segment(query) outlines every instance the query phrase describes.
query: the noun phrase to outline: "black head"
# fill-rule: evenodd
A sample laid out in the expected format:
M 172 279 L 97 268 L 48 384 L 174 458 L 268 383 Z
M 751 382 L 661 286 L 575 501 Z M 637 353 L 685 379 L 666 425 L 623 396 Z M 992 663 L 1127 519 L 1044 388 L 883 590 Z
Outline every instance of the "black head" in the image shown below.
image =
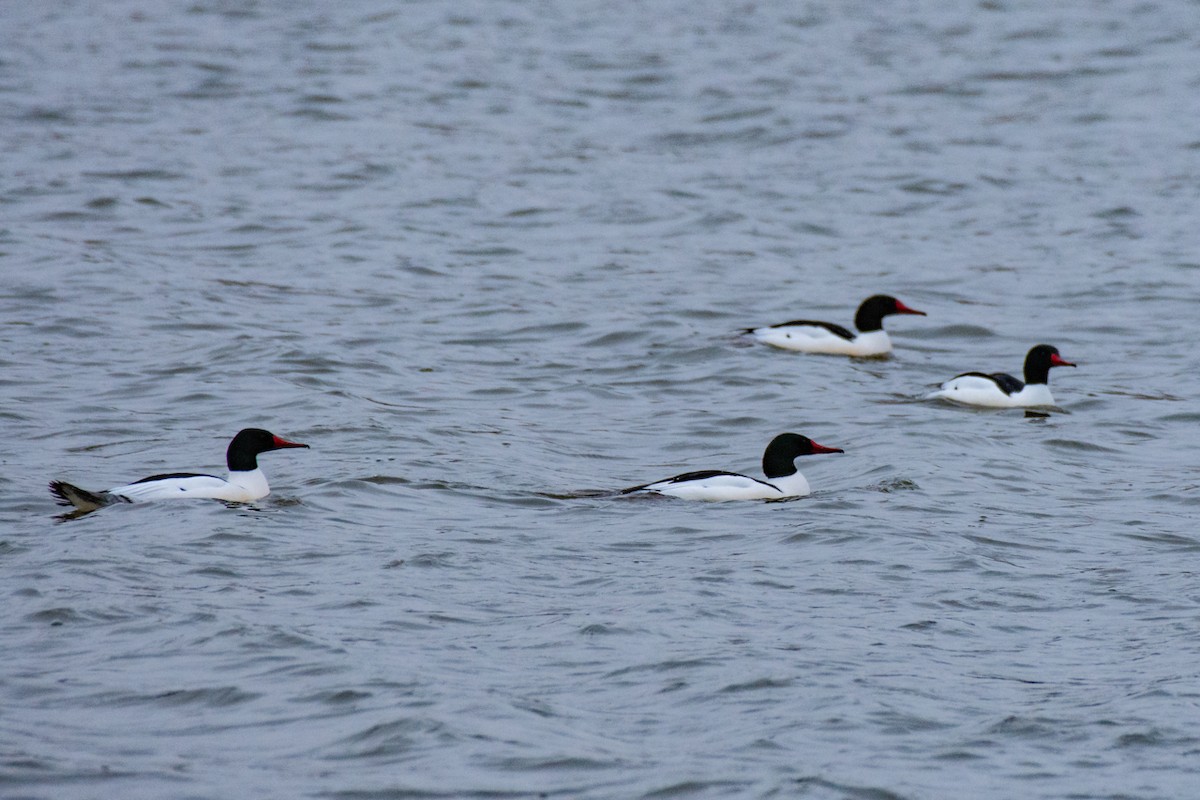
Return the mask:
M 794 459 L 800 456 L 824 453 L 840 453 L 845 452 L 838 448 L 827 447 L 814 442 L 806 436 L 793 433 L 784 433 L 775 437 L 766 448 L 763 458 L 763 472 L 770 479 L 794 474 L 797 470 L 794 464 Z
M 882 321 L 883 317 L 894 314 L 911 314 L 924 316 L 925 312 L 912 309 L 894 297 L 887 295 L 875 295 L 863 301 L 856 314 L 855 325 L 860 332 L 868 332 L 882 329 Z
M 1030 384 L 1044 384 L 1048 382 L 1049 368 L 1057 366 L 1077 366 L 1073 363 L 1067 361 L 1060 357 L 1057 347 L 1045 344 L 1040 344 L 1035 346 L 1028 352 L 1024 366 L 1025 383 Z
M 248 471 L 257 469 L 257 454 L 285 448 L 308 448 L 308 445 L 285 440 L 265 430 L 256 428 L 247 428 L 239 432 L 232 440 L 227 450 L 227 466 L 230 471 Z

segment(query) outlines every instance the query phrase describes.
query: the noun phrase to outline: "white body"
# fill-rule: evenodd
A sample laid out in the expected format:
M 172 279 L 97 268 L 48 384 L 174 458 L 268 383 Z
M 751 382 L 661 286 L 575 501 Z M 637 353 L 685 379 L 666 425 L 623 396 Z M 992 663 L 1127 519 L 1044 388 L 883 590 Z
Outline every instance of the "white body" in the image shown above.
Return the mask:
M 742 475 L 725 473 L 708 477 L 676 482 L 666 480 L 644 486 L 639 491 L 672 496 L 688 500 L 717 501 L 779 499 L 803 496 L 809 494 L 809 484 L 801 473 L 797 472 L 793 475 L 772 479 L 768 482 Z
M 197 475 L 179 478 L 166 478 L 110 488 L 107 493 L 122 497 L 132 502 L 153 501 L 173 499 L 215 499 L 233 502 L 248 502 L 267 496 L 270 490 L 267 480 L 260 468 L 249 471 L 234 471 L 229 473 L 228 480 L 208 475 Z
M 882 330 L 860 333 L 852 340 L 847 340 L 824 327 L 812 325 L 794 325 L 790 326 L 755 328 L 751 333 L 759 342 L 784 349 L 806 352 L 866 357 L 884 355 L 892 352 L 892 344 L 886 331 Z
M 946 382 L 937 390 L 926 396 L 930 399 L 944 399 L 968 405 L 1003 408 L 1054 406 L 1055 403 L 1047 384 L 1026 384 L 1023 389 L 1010 395 L 1005 393 L 996 382 L 986 377 L 966 375 L 957 377 Z

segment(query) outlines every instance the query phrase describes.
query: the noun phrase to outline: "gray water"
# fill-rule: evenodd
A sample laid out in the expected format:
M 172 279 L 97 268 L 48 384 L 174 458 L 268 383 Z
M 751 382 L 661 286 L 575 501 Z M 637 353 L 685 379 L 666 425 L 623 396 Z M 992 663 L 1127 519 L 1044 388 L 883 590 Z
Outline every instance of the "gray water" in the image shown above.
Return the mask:
M 0 796 L 7 798 L 452 797 L 1185 798 L 1200 787 L 1200 627 L 1195 316 L 1200 277 L 1200 7 L 1194 2 L 776 2 L 140 3 L 122 1 L 0 4 L 0 575 Z M 313 445 L 262 457 L 274 493 L 249 507 L 206 502 L 118 506 L 63 523 L 44 486 L 54 477 L 98 489 L 166 470 L 220 470 L 227 439 L 251 424 Z M 847 452 L 799 460 L 815 491 L 798 502 L 711 504 L 605 496 L 611 490 L 697 468 L 757 471 L 765 442 L 789 430 Z M 739 328 L 811 316 L 848 325 L 859 300 L 888 291 L 930 316 L 890 318 L 894 357 L 860 361 L 773 351 L 737 336 Z M 1049 341 L 1080 367 L 1051 373 L 1059 410 L 1041 418 L 920 401 L 930 386 L 968 368 L 1018 373 L 1026 350 Z

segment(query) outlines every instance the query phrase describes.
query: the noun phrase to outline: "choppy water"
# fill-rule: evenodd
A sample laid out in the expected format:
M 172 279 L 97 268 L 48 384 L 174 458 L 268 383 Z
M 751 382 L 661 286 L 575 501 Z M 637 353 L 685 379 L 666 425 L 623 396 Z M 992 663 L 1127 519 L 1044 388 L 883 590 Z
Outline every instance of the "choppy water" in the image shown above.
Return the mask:
M 0 482 L 0 571 L 6 604 L 0 635 L 0 795 L 7 797 L 468 797 L 1157 798 L 1193 796 L 1200 781 L 1200 626 L 1195 315 L 1200 276 L 1199 10 L 1195 2 L 1095 3 L 546 3 L 7 3 L 0 6 Z M 275 493 L 251 507 L 196 504 L 120 506 L 60 525 L 44 484 L 56 476 L 98 489 L 162 470 L 218 469 L 229 436 L 253 424 L 314 446 L 262 457 Z M 847 451 L 800 461 L 816 493 L 794 503 L 710 505 L 579 496 L 707 466 L 757 472 L 764 443 L 790 429 Z M 860 299 L 885 290 L 930 314 L 889 320 L 898 352 L 888 361 L 849 361 L 748 347 L 735 330 L 807 315 L 848 324 Z M 1026 349 L 1043 340 L 1081 364 L 1050 379 L 1063 413 L 980 412 L 915 401 L 932 384 L 965 369 L 1018 371 Z

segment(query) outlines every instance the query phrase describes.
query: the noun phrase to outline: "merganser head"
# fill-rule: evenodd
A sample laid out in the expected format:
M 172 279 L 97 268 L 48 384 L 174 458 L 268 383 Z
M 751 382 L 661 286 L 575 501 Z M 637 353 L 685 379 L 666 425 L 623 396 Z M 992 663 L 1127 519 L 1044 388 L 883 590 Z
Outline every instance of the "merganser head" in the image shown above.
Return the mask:
M 227 466 L 230 471 L 251 471 L 257 469 L 257 454 L 287 448 L 309 448 L 307 444 L 291 442 L 260 428 L 248 428 L 242 430 L 232 439 L 227 450 Z
M 793 433 L 784 433 L 775 437 L 766 448 L 763 458 L 763 472 L 769 478 L 776 478 L 795 474 L 797 470 L 794 464 L 794 459 L 800 456 L 825 453 L 844 453 L 842 449 L 823 446 L 805 436 Z
M 860 305 L 855 318 L 855 326 L 861 332 L 868 332 L 882 329 L 882 321 L 883 317 L 894 314 L 909 314 L 926 316 L 925 312 L 913 309 L 907 306 L 899 300 L 889 295 L 875 295 L 868 298 Z
M 1065 360 L 1061 357 L 1057 348 L 1046 344 L 1040 344 L 1035 346 L 1028 352 L 1024 366 L 1025 383 L 1030 384 L 1045 384 L 1048 380 L 1049 368 L 1059 366 L 1068 366 L 1075 367 L 1076 364 Z

